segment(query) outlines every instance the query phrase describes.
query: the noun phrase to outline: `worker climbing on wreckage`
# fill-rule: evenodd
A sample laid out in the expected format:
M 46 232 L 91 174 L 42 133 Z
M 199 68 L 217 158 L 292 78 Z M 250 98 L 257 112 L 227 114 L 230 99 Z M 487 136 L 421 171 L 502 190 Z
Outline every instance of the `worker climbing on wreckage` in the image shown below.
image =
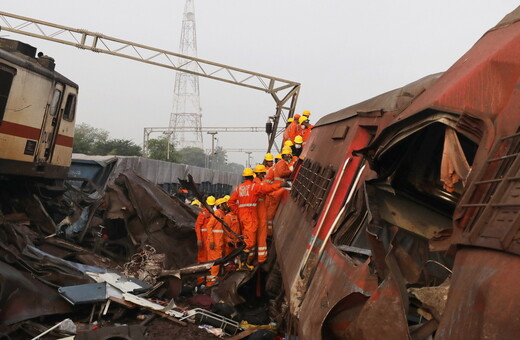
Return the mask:
M 195 230 L 197 238 L 198 256 L 197 258 L 199 263 L 206 262 L 208 258 L 209 245 L 207 241 L 207 224 L 212 216 L 210 212 L 206 208 L 202 208 L 199 214 L 195 223 Z M 215 204 L 215 197 L 209 196 L 206 200 L 206 204 L 212 209 Z M 197 281 L 199 285 L 200 284 L 204 283 L 205 279 L 203 277 L 199 277 Z
M 266 261 L 268 252 L 267 239 L 268 234 L 267 223 L 267 195 L 263 194 L 258 197 L 257 213 L 258 219 L 257 242 L 256 250 L 258 263 L 262 263 Z M 255 175 L 254 182 L 259 185 L 271 187 L 274 186 L 264 181 L 266 170 L 265 166 L 261 165 L 257 165 L 254 170 Z
M 285 180 L 289 178 L 293 170 L 291 163 L 292 163 L 292 152 L 291 147 L 283 146 L 281 154 L 281 160 L 273 167 L 268 171 L 264 181 L 269 184 L 273 184 L 285 182 Z M 272 236 L 273 230 L 273 220 L 282 195 L 284 193 L 284 189 L 278 189 L 269 194 L 266 201 L 267 209 L 267 232 L 268 236 Z
M 207 224 L 207 231 L 208 253 L 207 261 L 214 261 L 224 256 L 225 246 L 225 234 L 224 227 L 220 221 L 224 219 L 225 213 L 225 209 L 224 205 L 227 205 L 225 198 L 216 199 L 215 205 L 217 208 L 209 220 Z M 216 265 L 211 267 L 209 276 L 207 276 L 206 286 L 209 287 L 213 286 L 216 282 L 220 269 L 220 265 Z
M 301 154 L 303 150 L 303 137 L 299 135 L 297 136 L 296 136 L 294 140 L 294 144 L 290 146 L 292 151 L 293 157 L 297 157 L 298 158 Z
M 254 249 L 257 243 L 258 219 L 257 210 L 258 200 L 260 196 L 274 191 L 282 186 L 286 186 L 285 182 L 279 182 L 271 186 L 264 186 L 254 182 L 254 171 L 250 168 L 246 168 L 243 172 L 243 183 L 238 186 L 233 193 L 228 203 L 230 207 L 238 216 L 241 224 L 244 237 L 245 248 L 239 259 L 239 269 L 246 269 L 251 270 L 254 268 L 251 264 L 252 259 L 248 257 Z
M 314 126 L 310 124 L 308 118 L 304 116 L 303 116 L 299 119 L 300 129 L 300 136 L 301 134 L 303 140 L 303 144 L 305 144 L 309 138 L 311 133 L 312 129 Z

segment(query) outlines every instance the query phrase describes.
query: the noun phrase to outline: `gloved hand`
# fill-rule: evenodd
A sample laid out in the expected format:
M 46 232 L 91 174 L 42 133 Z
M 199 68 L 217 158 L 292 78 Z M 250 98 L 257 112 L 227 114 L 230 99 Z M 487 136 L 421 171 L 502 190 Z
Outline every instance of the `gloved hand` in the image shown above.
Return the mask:
M 292 164 L 289 168 L 289 169 L 291 172 L 294 171 L 294 167 Z
M 214 242 L 210 242 L 210 249 L 213 250 L 215 249 L 215 243 Z
M 283 182 L 281 182 L 280 187 L 283 188 L 289 188 L 291 186 L 289 182 L 285 181 Z

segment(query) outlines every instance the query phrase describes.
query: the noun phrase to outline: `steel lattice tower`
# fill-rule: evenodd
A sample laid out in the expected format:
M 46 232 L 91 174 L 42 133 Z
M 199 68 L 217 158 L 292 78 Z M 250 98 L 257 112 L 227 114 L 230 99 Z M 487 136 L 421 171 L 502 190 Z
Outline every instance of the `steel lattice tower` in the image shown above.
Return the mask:
M 201 114 L 198 76 L 184 72 L 177 72 L 175 77 L 174 96 L 174 101 L 169 126 L 172 132 L 171 139 L 175 146 L 179 149 L 186 147 L 194 147 L 203 148 L 203 139 L 201 129 Z M 196 27 L 194 7 L 194 0 L 186 0 L 183 18 L 181 35 L 179 53 L 188 56 L 197 57 L 196 31 Z M 181 65 L 186 64 L 185 68 L 189 71 L 200 71 L 196 63 L 179 57 L 178 63 Z M 194 128 L 197 132 L 191 133 L 179 131 L 179 128 Z

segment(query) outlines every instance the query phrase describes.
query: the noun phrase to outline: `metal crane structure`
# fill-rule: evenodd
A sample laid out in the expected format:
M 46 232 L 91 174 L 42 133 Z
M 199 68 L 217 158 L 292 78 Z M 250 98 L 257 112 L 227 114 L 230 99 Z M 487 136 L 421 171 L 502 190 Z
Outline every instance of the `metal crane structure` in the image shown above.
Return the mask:
M 173 107 L 169 123 L 169 128 L 173 131 L 170 135 L 171 142 L 179 148 L 190 147 L 194 147 L 203 148 L 203 135 L 200 129 L 202 124 L 201 119 L 202 118 L 200 104 L 199 79 L 197 75 L 185 72 L 176 72 L 174 88 L 174 98 Z M 194 0 L 186 0 L 183 16 L 182 26 L 179 50 L 181 54 L 193 57 L 197 57 L 196 27 L 194 5 Z M 198 66 L 194 63 L 190 63 L 187 68 L 192 71 L 196 71 Z M 185 131 L 182 129 L 189 127 L 194 128 L 194 131 Z M 178 62 L 183 64 L 183 60 L 179 58 Z
M 179 71 L 236 85 L 262 91 L 270 95 L 274 99 L 276 107 L 275 114 L 268 118 L 272 128 L 268 135 L 267 153 L 271 150 L 280 131 L 278 127 L 280 119 L 291 118 L 294 114 L 301 85 L 300 83 L 206 60 L 132 42 L 81 29 L 72 28 L 43 21 L 0 11 L 1 30 L 42 39 L 96 52 L 108 54 Z

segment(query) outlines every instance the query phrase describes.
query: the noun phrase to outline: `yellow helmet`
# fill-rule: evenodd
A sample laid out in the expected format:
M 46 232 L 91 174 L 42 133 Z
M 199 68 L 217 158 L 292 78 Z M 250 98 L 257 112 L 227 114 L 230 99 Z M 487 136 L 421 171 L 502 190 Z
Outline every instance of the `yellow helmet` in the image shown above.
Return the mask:
M 282 154 L 280 153 L 274 158 L 279 159 L 283 158 L 282 157 Z
M 206 203 L 209 205 L 215 205 L 216 201 L 216 200 L 214 196 L 209 196 L 208 198 L 207 196 Z
M 282 149 L 282 150 L 281 154 L 284 155 L 288 154 L 291 155 L 292 155 L 292 149 L 290 147 L 284 146 Z
M 289 147 L 293 145 L 293 142 L 290 140 L 288 140 L 284 142 L 284 146 L 289 146 Z
M 303 143 L 303 139 L 302 136 L 299 135 L 294 138 L 294 143 L 298 144 L 302 144 Z
M 195 205 L 200 206 L 201 204 L 199 200 L 196 199 L 192 201 L 191 204 L 191 205 Z
M 289 123 L 293 122 L 294 120 L 294 118 L 288 118 L 287 121 Z
M 242 176 L 246 177 L 253 176 L 254 176 L 254 173 L 252 169 L 251 168 L 247 168 L 243 170 Z
M 221 205 L 221 204 L 226 202 L 224 198 L 220 198 L 216 200 L 215 205 Z
M 307 117 L 311 115 L 311 112 L 307 110 L 305 110 L 304 112 L 303 110 L 302 116 L 307 116 Z
M 274 159 L 272 154 L 271 153 L 267 153 L 264 158 L 266 161 L 273 161 Z
M 260 173 L 265 172 L 267 171 L 265 166 L 261 164 L 260 164 L 256 166 L 254 170 L 255 173 Z
M 230 198 L 230 196 L 228 195 L 226 195 L 222 198 L 226 201 L 224 202 L 228 202 Z
M 301 124 L 304 122 L 308 120 L 309 119 L 305 116 L 301 116 L 303 117 L 300 117 L 298 121 L 300 125 Z

